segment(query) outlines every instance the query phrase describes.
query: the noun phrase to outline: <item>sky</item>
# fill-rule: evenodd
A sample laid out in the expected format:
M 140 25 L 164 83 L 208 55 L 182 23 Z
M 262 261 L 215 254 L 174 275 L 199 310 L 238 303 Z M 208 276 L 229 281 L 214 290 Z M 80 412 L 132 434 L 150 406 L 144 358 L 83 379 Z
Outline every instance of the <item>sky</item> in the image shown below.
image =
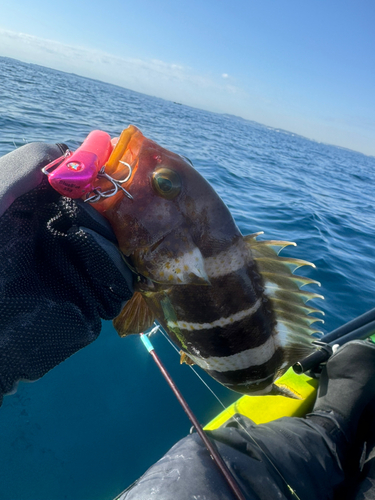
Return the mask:
M 211 111 L 232 114 L 270 126 L 287 130 L 317 141 L 340 146 L 375 156 L 375 3 L 371 0 L 193 0 L 184 2 L 177 0 L 85 0 L 65 0 L 61 3 L 44 0 L 4 0 L 0 9 L 0 55 L 14 58 L 116 84 L 129 89 Z

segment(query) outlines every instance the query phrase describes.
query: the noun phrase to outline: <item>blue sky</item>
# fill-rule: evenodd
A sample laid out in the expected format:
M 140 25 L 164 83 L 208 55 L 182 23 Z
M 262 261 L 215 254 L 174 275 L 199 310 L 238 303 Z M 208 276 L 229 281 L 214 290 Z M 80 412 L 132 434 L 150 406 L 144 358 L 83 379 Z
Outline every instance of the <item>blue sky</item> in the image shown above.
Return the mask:
M 375 155 L 375 3 L 371 0 L 231 0 L 192 0 L 183 3 L 177 0 L 97 1 L 66 0 L 61 4 L 42 0 L 18 0 L 1 6 L 0 29 L 0 54 L 117 84 L 141 92 L 212 111 L 230 113 L 271 126 L 288 130 L 316 140 Z

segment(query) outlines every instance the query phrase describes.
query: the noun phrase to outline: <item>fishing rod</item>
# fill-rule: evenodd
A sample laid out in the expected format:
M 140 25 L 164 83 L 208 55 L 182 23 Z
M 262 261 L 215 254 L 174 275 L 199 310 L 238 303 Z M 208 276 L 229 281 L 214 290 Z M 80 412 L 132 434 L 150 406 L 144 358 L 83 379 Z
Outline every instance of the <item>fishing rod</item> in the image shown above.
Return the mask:
M 152 344 L 149 338 L 146 334 L 141 333 L 140 336 L 143 343 L 159 368 L 162 374 L 171 388 L 197 432 L 201 438 L 215 463 L 224 477 L 233 493 L 238 500 L 246 500 L 246 498 L 243 494 L 237 482 L 219 453 L 207 436 L 203 430 L 197 419 L 166 369 L 156 353 Z M 155 329 L 151 331 L 151 334 L 156 330 Z
M 316 367 L 318 365 L 327 361 L 333 352 L 333 346 L 337 345 L 341 346 L 350 341 L 360 339 L 365 339 L 375 333 L 375 307 L 369 311 L 343 325 L 313 342 L 313 344 L 317 346 L 317 350 L 292 366 L 295 373 L 301 374 Z
M 249 432 L 247 428 L 243 425 L 241 421 L 235 413 L 232 417 L 237 423 L 242 430 L 254 444 L 262 454 L 267 461 L 268 461 L 270 465 L 280 477 L 285 484 L 291 496 L 295 500 L 301 500 L 294 489 L 293 489 L 269 456 L 266 452 Z M 191 365 L 187 365 L 194 373 L 203 384 L 211 393 L 216 399 L 225 411 L 226 407 L 217 395 L 202 378 L 195 369 Z M 180 352 L 177 348 L 162 329 L 157 326 L 151 330 L 151 332 L 147 335 L 151 335 L 159 329 L 160 332 L 166 340 L 176 352 L 180 355 Z

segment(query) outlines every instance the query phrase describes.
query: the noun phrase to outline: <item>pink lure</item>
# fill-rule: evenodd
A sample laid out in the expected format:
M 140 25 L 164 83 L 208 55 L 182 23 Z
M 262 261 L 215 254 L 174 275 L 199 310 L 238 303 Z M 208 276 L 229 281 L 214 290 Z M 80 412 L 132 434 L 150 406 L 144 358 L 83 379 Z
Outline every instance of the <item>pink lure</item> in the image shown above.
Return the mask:
M 93 185 L 99 171 L 107 161 L 111 153 L 113 148 L 109 134 L 103 131 L 95 130 L 90 133 L 82 144 L 75 152 L 68 155 L 57 168 L 50 173 L 48 171 L 56 162 L 52 162 L 43 169 L 47 173 L 50 185 L 62 195 L 75 199 L 83 196 L 93 190 Z

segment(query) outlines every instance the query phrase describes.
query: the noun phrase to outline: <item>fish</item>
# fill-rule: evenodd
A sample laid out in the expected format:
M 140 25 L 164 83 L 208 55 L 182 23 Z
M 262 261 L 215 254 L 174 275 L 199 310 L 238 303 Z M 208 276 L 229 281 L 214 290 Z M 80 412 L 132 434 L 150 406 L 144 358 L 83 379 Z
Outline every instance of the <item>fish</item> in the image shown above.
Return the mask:
M 105 168 L 106 176 L 97 179 L 95 193 L 99 195 L 92 204 L 109 222 L 117 238 L 120 251 L 136 276 L 134 296 L 124 307 L 113 323 L 120 337 L 143 332 L 157 321 L 181 351 L 181 362 L 196 364 L 222 385 L 241 394 L 284 394 L 283 390 L 273 382 L 298 360 L 313 351 L 312 343 L 318 330 L 313 324 L 324 320 L 310 314 L 323 312 L 306 304 L 309 300 L 324 297 L 315 293 L 302 290 L 302 286 L 321 283 L 307 277 L 295 275 L 293 271 L 302 266 L 316 266 L 306 261 L 289 257 L 280 257 L 279 253 L 284 247 L 295 246 L 294 242 L 257 239 L 263 232 L 243 236 L 226 205 L 210 184 L 193 166 L 187 158 L 169 151 L 146 137 L 132 124 L 121 135 Z M 121 189 L 110 191 L 111 185 L 110 178 L 121 184 Z

